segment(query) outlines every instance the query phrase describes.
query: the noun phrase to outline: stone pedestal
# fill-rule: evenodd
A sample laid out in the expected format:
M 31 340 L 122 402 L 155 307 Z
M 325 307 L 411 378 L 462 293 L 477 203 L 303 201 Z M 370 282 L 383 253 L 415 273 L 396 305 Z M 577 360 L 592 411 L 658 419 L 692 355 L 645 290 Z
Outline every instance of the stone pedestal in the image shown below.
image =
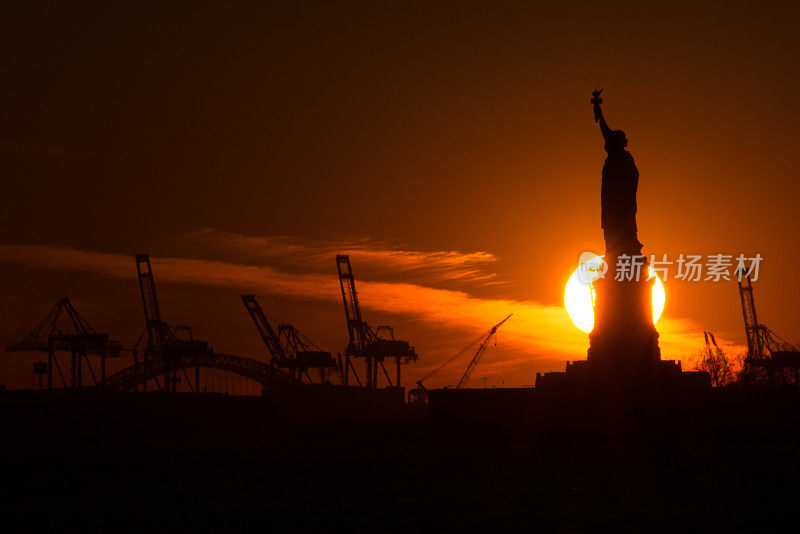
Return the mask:
M 595 325 L 589 336 L 590 344 L 587 358 L 591 365 L 610 369 L 624 374 L 639 375 L 648 374 L 648 369 L 658 365 L 661 356 L 658 344 L 658 333 L 654 325 L 652 315 L 652 290 L 655 279 L 646 280 L 647 267 L 643 266 L 641 280 L 621 281 L 615 280 L 612 268 L 607 277 L 594 283 L 595 295 Z

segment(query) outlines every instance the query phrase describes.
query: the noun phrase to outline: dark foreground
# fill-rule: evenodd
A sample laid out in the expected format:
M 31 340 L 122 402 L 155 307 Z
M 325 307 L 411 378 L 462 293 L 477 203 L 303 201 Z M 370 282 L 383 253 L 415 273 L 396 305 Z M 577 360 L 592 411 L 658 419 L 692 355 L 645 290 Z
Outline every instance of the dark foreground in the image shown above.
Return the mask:
M 2 401 L 4 428 L 0 490 L 0 514 L 5 525 L 96 531 L 189 530 L 197 531 L 302 530 L 448 531 L 469 529 L 644 530 L 690 529 L 783 530 L 794 527 L 800 494 L 798 440 L 794 425 L 752 427 L 687 425 L 586 426 L 525 424 L 525 412 L 503 420 L 455 424 L 415 420 L 414 414 L 395 414 L 394 421 L 294 421 L 262 412 L 261 399 L 209 398 L 204 400 L 168 401 L 153 395 L 138 408 L 110 397 L 67 399 L 23 400 L 5 391 Z

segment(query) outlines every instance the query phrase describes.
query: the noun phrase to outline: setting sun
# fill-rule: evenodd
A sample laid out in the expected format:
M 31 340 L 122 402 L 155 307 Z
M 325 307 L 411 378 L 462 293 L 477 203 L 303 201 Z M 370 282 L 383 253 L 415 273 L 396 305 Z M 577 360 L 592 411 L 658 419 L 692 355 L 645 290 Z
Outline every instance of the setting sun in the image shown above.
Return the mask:
M 584 260 L 571 276 L 566 285 L 564 297 L 564 301 L 567 312 L 577 328 L 587 333 L 591 332 L 594 324 L 594 314 L 593 305 L 594 289 L 586 281 L 593 282 L 601 277 L 602 256 L 592 255 Z M 656 282 L 653 286 L 652 302 L 653 306 L 653 323 L 657 322 L 663 312 L 665 301 L 665 292 L 663 284 L 656 274 L 652 267 L 648 267 L 649 277 L 655 277 Z

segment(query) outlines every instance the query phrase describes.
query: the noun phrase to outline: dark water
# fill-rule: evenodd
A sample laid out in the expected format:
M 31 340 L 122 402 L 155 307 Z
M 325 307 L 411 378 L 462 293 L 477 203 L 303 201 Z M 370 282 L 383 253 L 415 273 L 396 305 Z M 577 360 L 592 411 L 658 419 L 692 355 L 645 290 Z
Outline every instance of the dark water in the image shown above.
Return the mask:
M 577 435 L 554 437 L 487 428 L 438 429 L 424 422 L 306 425 L 272 443 L 226 443 L 224 437 L 213 443 L 79 442 L 60 443 L 58 435 L 25 445 L 6 435 L 2 455 L 0 511 L 5 524 L 97 531 L 189 530 L 222 532 L 258 530 L 297 531 L 562 530 L 775 530 L 793 529 L 800 492 L 797 443 L 754 435 L 696 439 L 691 435 L 667 434 L 620 440 Z

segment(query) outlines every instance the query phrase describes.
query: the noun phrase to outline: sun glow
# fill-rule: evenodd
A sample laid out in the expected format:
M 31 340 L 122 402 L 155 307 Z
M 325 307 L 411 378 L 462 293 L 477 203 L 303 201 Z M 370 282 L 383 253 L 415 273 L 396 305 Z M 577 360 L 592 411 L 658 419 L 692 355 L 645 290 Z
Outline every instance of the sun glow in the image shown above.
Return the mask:
M 594 313 L 593 306 L 595 289 L 585 281 L 595 282 L 601 276 L 602 256 L 592 255 L 587 258 L 582 258 L 582 263 L 574 272 L 568 281 L 565 288 L 564 301 L 567 312 L 577 328 L 588 333 L 592 330 L 594 323 Z M 663 312 L 665 301 L 665 292 L 663 284 L 656 274 L 652 267 L 648 267 L 649 278 L 655 277 L 655 283 L 652 290 L 653 318 L 655 324 Z

